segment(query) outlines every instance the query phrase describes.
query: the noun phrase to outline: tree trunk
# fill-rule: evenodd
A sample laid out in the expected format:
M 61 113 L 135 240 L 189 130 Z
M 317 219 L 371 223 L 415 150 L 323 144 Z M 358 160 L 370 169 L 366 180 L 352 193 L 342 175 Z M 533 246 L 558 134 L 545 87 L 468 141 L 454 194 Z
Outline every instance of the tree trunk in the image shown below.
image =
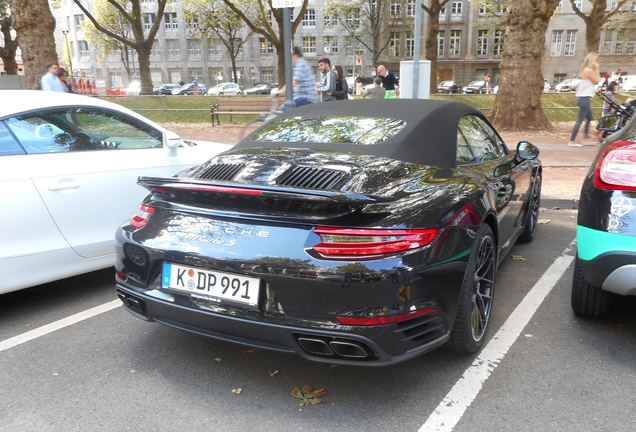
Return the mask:
M 277 58 L 277 65 L 278 71 L 277 70 L 278 79 L 278 85 L 280 89 L 284 84 L 285 86 L 285 67 L 284 54 L 281 48 L 277 47 L 276 46 Z
M 438 81 L 437 70 L 438 43 L 437 41 L 439 30 L 439 14 L 441 9 L 440 2 L 435 0 L 431 1 L 427 32 L 425 42 L 425 58 L 430 61 L 430 94 L 434 94 L 437 93 L 437 85 Z
M 3 61 L 5 73 L 8 75 L 17 75 L 18 71 L 18 66 L 15 58 L 18 45 L 17 40 L 12 38 L 11 34 L 12 24 L 10 17 L 7 17 L 0 22 L 0 26 L 4 40 L 4 47 L 0 47 L 0 57 Z
M 26 86 L 30 89 L 41 89 L 40 79 L 47 71 L 47 64 L 58 63 L 58 57 L 56 52 L 54 36 L 55 22 L 47 0 L 20 0 L 19 5 L 17 1 L 12 4 L 16 5 L 10 9 L 15 18 L 15 29 L 18 35 L 26 77 Z
M 139 69 L 141 85 L 140 90 L 140 95 L 152 95 L 153 93 L 152 79 L 150 69 L 150 50 L 149 46 L 152 42 L 140 44 L 136 48 L 138 55 Z
M 606 0 L 594 0 L 592 3 L 592 10 L 586 19 L 584 19 L 586 26 L 586 46 L 587 52 L 599 52 L 600 35 L 602 28 L 606 21 L 606 10 L 607 4 Z
M 510 5 L 511 11 L 507 14 L 503 56 L 500 66 L 501 76 L 499 83 L 499 89 L 491 116 L 495 125 L 503 130 L 551 129 L 551 125 L 544 113 L 541 103 L 541 97 L 544 81 L 541 65 L 545 47 L 545 36 L 549 21 L 559 0 L 511 0 Z
M 236 57 L 237 57 L 236 53 L 232 52 L 233 53 L 230 53 L 231 64 L 232 70 L 233 82 L 238 84 L 237 70 L 236 61 Z

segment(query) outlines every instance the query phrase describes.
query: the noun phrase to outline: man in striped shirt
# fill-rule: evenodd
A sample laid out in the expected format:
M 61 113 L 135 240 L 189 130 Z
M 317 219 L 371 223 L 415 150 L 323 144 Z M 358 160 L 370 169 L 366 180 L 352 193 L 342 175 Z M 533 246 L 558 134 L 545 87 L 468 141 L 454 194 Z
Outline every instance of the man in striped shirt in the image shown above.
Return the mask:
M 294 95 L 294 100 L 296 107 L 316 102 L 316 91 L 313 72 L 308 62 L 303 58 L 303 54 L 300 47 L 294 46 L 292 54 L 292 59 L 294 67 L 293 75 Z

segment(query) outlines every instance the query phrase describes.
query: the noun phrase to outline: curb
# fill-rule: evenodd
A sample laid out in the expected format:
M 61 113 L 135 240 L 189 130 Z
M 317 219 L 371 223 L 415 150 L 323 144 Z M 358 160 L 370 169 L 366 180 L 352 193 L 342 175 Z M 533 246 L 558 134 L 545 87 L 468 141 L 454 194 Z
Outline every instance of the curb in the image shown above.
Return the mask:
M 578 199 L 549 198 L 548 198 L 541 198 L 541 207 L 551 210 L 578 210 L 579 203 Z

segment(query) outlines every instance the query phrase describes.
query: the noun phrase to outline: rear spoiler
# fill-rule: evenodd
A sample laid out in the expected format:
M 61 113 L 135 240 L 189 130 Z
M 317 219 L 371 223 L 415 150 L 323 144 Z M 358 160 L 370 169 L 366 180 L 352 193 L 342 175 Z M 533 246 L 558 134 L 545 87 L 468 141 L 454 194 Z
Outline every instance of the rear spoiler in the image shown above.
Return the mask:
M 199 181 L 195 179 L 147 177 L 138 177 L 138 184 L 155 193 L 168 193 L 172 191 L 200 191 L 232 195 L 255 196 L 271 199 L 282 199 L 308 201 L 327 204 L 336 203 L 354 206 L 392 201 L 392 199 L 362 194 L 285 187 L 264 185 L 248 185 L 236 183 Z

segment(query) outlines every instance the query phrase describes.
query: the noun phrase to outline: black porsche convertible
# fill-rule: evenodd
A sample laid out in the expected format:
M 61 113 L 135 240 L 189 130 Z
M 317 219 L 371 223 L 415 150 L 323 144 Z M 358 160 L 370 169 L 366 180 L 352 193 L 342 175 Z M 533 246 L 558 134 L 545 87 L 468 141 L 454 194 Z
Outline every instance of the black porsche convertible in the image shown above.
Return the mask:
M 541 185 L 541 167 L 536 146 L 522 140 L 512 152 L 480 112 L 462 103 L 408 100 L 380 100 L 307 105 L 284 114 L 256 130 L 234 148 L 172 178 L 140 178 L 138 182 L 150 191 L 137 212 L 116 234 L 116 291 L 127 309 L 140 318 L 230 342 L 282 352 L 295 353 L 313 361 L 365 365 L 386 365 L 408 360 L 443 344 L 458 352 L 476 352 L 483 343 L 493 306 L 497 266 L 518 240 L 532 241 L 538 215 Z

